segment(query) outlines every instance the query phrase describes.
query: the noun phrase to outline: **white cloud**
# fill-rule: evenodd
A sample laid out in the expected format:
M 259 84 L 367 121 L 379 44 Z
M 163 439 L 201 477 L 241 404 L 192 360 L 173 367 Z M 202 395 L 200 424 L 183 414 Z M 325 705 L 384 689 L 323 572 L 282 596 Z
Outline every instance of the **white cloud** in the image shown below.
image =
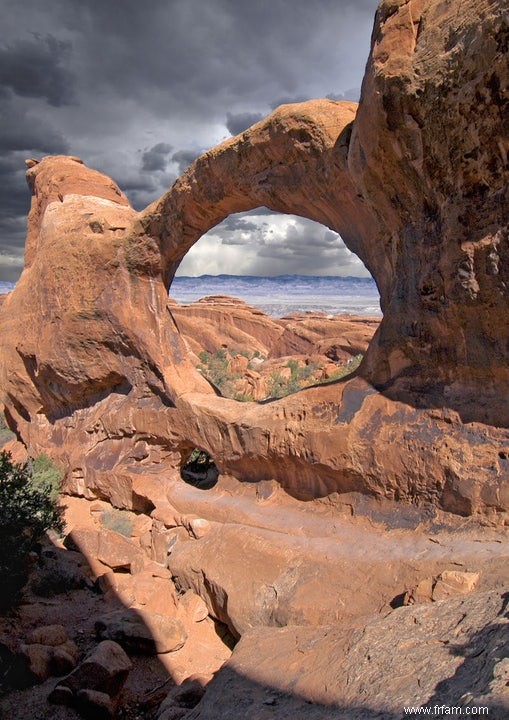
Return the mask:
M 287 274 L 327 275 L 369 277 L 369 273 L 359 258 L 348 250 L 339 236 L 327 228 L 313 221 L 293 216 L 278 214 L 257 216 L 251 212 L 246 221 L 244 213 L 232 217 L 202 237 L 188 252 L 180 266 L 177 274 L 191 276 L 224 274 L 273 276 Z M 243 222 L 248 225 L 248 229 L 243 229 Z

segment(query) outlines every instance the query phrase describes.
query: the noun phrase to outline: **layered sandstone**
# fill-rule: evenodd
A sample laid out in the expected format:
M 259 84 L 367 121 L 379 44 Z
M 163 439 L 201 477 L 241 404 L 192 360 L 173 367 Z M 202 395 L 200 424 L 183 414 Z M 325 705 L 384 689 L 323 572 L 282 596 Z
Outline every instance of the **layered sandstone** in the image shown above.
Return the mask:
M 322 312 L 294 313 L 287 317 L 276 319 L 238 299 L 227 296 L 210 296 L 188 305 L 180 305 L 170 300 L 169 308 L 188 349 L 194 354 L 196 367 L 211 381 L 222 396 L 238 399 L 259 401 L 282 396 L 296 390 L 350 374 L 359 364 L 380 321 L 377 317 L 345 315 L 329 316 Z
M 263 121 L 201 156 L 161 199 L 137 215 L 114 183 L 74 158 L 50 157 L 29 164 L 28 179 L 33 192 L 25 272 L 1 307 L 1 383 L 7 419 L 34 455 L 44 449 L 66 469 L 66 490 L 90 497 L 101 496 L 122 507 L 151 508 L 154 494 L 164 496 L 167 478 L 178 478 L 182 462 L 192 448 L 204 449 L 215 461 L 220 473 L 249 481 L 274 480 L 299 499 L 355 491 L 382 498 L 437 506 L 464 515 L 481 512 L 502 523 L 508 507 L 509 416 L 505 400 L 508 391 L 507 190 L 507 16 L 502 0 L 468 0 L 459 6 L 428 0 L 392 1 L 380 4 L 360 105 L 323 100 L 283 106 Z M 380 290 L 384 318 L 356 378 L 302 391 L 276 402 L 245 405 L 220 397 L 196 369 L 167 299 L 167 288 L 182 257 L 202 234 L 230 213 L 260 205 L 313 218 L 336 230 L 372 271 Z

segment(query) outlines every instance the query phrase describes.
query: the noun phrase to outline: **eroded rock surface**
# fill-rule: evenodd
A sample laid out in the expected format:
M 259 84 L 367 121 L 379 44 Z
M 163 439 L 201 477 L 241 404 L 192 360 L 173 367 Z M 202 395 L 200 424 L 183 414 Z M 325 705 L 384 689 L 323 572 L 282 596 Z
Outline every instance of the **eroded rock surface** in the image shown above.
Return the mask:
M 447 709 L 460 708 L 464 714 L 482 714 L 479 708 L 487 706 L 490 717 L 504 720 L 509 710 L 507 691 L 507 660 L 509 641 L 506 594 L 492 592 L 414 608 L 400 608 L 384 618 L 367 619 L 363 628 L 351 629 L 326 627 L 316 628 L 289 627 L 278 630 L 265 628 L 254 630 L 243 637 L 230 659 L 210 684 L 203 700 L 185 716 L 185 720 L 236 720 L 241 716 L 261 720 L 266 718 L 314 720 L 344 719 L 353 720 L 394 720 L 405 717 L 419 717 L 418 707 L 431 708 L 430 715 L 447 716 Z M 416 708 L 415 714 L 403 710 L 411 707 Z M 433 709 L 439 706 L 448 706 L 441 712 Z
M 162 198 L 137 215 L 113 181 L 85 167 L 77 158 L 50 157 L 30 162 L 27 174 L 33 193 L 24 272 L 15 290 L 6 297 L 0 311 L 1 346 L 0 377 L 7 419 L 34 455 L 45 450 L 65 468 L 67 492 L 112 500 L 114 505 L 150 512 L 192 448 L 207 450 L 221 473 L 249 481 L 276 480 L 292 495 L 303 499 L 355 490 L 372 496 L 437 506 L 464 515 L 480 512 L 501 523 L 509 505 L 508 317 L 507 198 L 507 11 L 503 0 L 468 0 L 460 5 L 428 0 L 380 3 L 360 105 L 323 100 L 283 106 L 263 121 L 200 157 Z M 182 257 L 202 234 L 230 213 L 260 206 L 310 217 L 339 232 L 349 247 L 365 262 L 378 283 L 384 317 L 356 378 L 307 390 L 277 402 L 247 406 L 218 397 L 208 382 L 196 371 L 167 302 L 167 288 Z

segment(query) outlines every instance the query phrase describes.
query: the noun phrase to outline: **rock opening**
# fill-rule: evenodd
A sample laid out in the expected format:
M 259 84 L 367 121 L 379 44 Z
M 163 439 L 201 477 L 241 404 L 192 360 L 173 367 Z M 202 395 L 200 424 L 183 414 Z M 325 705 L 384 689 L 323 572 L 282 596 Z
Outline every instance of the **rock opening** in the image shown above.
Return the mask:
M 204 451 L 196 447 L 189 452 L 181 469 L 181 476 L 184 481 L 200 489 L 205 490 L 212 488 L 217 484 L 219 472 L 212 458 Z

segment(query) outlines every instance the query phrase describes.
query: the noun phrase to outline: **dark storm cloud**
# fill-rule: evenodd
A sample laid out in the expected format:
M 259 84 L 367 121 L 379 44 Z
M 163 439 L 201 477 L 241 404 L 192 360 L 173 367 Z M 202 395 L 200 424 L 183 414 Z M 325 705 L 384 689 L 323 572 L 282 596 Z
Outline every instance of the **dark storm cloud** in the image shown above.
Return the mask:
M 23 267 L 24 240 L 26 232 L 26 220 L 10 217 L 4 217 L 2 213 L 0 216 L 0 228 L 3 237 L 10 237 L 10 242 L 1 243 L 0 252 L 0 281 L 11 282 L 16 281 Z M 25 201 L 27 204 L 25 209 L 28 209 L 28 192 Z
M 220 226 L 221 230 L 221 234 L 235 232 L 239 230 L 245 232 L 256 231 L 259 227 L 257 223 L 247 220 L 243 214 L 232 214 L 222 222 Z
M 30 195 L 25 178 L 26 167 L 24 161 L 29 156 L 41 157 L 47 154 L 68 152 L 67 143 L 49 123 L 32 115 L 20 112 L 17 116 L 10 105 L 6 105 L 0 112 L 0 124 L 2 128 L 0 135 L 0 152 L 2 153 L 0 161 L 0 279 L 10 281 L 16 280 L 21 271 L 26 231 L 26 219 L 30 204 Z
M 5 104 L 0 110 L 0 152 L 4 153 L 17 151 L 30 152 L 40 155 L 66 153 L 69 149 L 69 145 L 66 139 L 52 126 L 51 122 L 36 114 L 27 112 L 21 107 L 11 102 Z
M 266 232 L 266 241 L 260 248 L 258 253 L 259 257 L 278 259 L 299 258 L 306 258 L 313 257 L 319 251 L 321 255 L 323 264 L 327 262 L 326 257 L 327 253 L 344 249 L 344 244 L 338 234 L 333 232 L 319 224 L 312 221 L 294 217 L 292 224 L 287 227 L 285 235 L 270 241 Z
M 324 95 L 325 98 L 336 101 L 351 101 L 358 102 L 361 92 L 360 87 L 349 89 L 343 92 L 331 92 Z M 270 103 L 270 107 L 274 110 L 281 105 L 300 103 L 308 100 L 311 98 L 300 94 L 299 95 L 291 96 L 288 95 L 280 97 Z
M 275 100 L 270 102 L 270 108 L 273 110 L 282 105 L 299 103 L 311 99 L 308 97 L 300 94 L 293 96 L 287 95 L 279 97 Z
M 74 34 L 73 49 L 81 54 L 82 80 L 99 90 L 111 90 L 114 94 L 150 103 L 152 111 L 160 116 L 189 117 L 189 111 L 206 112 L 210 121 L 226 117 L 226 113 L 259 113 L 273 105 L 274 98 L 295 100 L 341 92 L 351 86 L 352 66 L 360 76 L 367 57 L 369 36 L 377 0 L 323 0 L 318 4 L 305 1 L 274 0 L 270 3 L 240 3 L 236 0 L 173 0 L 152 0 L 148 7 L 130 0 L 122 2 L 122 12 L 118 12 L 117 3 L 99 3 L 95 0 L 63 3 L 53 0 L 48 4 L 58 7 L 58 18 L 66 30 Z M 360 48 L 357 34 L 351 31 L 358 25 L 365 27 L 365 46 Z
M 264 219 L 254 217 L 254 213 L 262 214 L 259 210 L 232 215 L 215 228 L 197 244 L 190 254 L 194 254 L 187 266 L 194 274 L 199 265 L 197 258 L 201 252 L 208 258 L 207 250 L 211 242 L 217 244 L 221 262 L 215 271 L 235 274 L 240 264 L 244 269 L 246 257 L 249 259 L 249 274 L 271 276 L 280 274 L 353 275 L 368 276 L 367 272 L 358 258 L 347 249 L 339 235 L 319 223 L 292 215 L 288 216 L 263 209 Z M 249 216 L 253 216 L 253 221 L 249 221 Z
M 37 98 L 43 98 L 52 106 L 57 107 L 71 103 L 73 99 L 73 77 L 66 67 L 71 51 L 71 43 L 58 40 L 53 35 L 47 35 L 43 37 L 36 33 L 32 33 L 32 38 L 19 39 L 0 47 L 0 84 L 4 89 L 8 88 L 15 94 L 22 97 Z
M 349 101 L 358 102 L 361 94 L 361 90 L 359 86 L 359 88 L 355 88 L 349 89 L 342 93 L 330 93 L 325 96 L 328 99 L 339 101 Z
M 160 142 L 142 154 L 142 171 L 163 171 L 166 169 L 168 162 L 168 156 L 173 148 L 169 144 Z
M 144 4 L 134 0 L 118 3 L 93 0 L 23 0 L 23 4 L 1 0 L 2 40 L 0 47 L 0 151 L 12 166 L 0 168 L 0 251 L 8 243 L 20 246 L 28 203 L 22 163 L 25 156 L 67 152 L 81 156 L 86 163 L 111 176 L 124 188 L 137 210 L 157 198 L 198 155 L 196 148 L 209 148 L 267 114 L 275 104 L 315 97 L 344 97 L 361 82 L 377 0 L 275 0 L 246 4 L 233 0 L 153 0 Z M 157 151 L 159 145 L 173 145 L 172 151 Z M 260 226 L 260 219 L 253 216 L 253 223 Z M 258 227 L 258 238 L 265 236 Z
M 128 198 L 131 204 L 135 210 L 140 211 L 153 201 L 154 198 L 159 197 L 168 186 L 172 184 L 173 178 L 165 184 L 164 180 L 160 177 L 160 173 L 157 173 L 157 177 L 144 173 L 138 175 L 118 176 L 117 180 L 119 185 Z
M 49 121 L 25 111 L 12 98 L 0 108 L 0 236 L 0 279 L 9 281 L 18 277 L 21 270 L 24 245 L 26 234 L 26 218 L 30 204 L 30 195 L 25 178 L 26 167 L 24 161 L 29 156 L 40 157 L 49 154 L 67 153 L 69 149 L 67 142 Z
M 194 160 L 202 154 L 202 151 L 197 151 L 188 149 L 184 149 L 176 152 L 172 155 L 171 160 L 178 165 L 178 172 L 180 176 L 191 164 Z
M 226 127 L 232 136 L 239 134 L 251 126 L 263 119 L 263 113 L 258 113 L 246 112 L 235 114 L 227 112 L 226 121 Z
M 357 258 L 346 248 L 340 236 L 317 223 L 297 217 L 292 217 L 293 222 L 287 228 L 286 233 L 282 236 L 271 237 L 269 233 L 265 232 L 265 241 L 256 248 L 256 258 L 253 263 L 253 267 L 257 274 L 264 275 L 273 275 L 282 272 L 286 274 L 328 274 L 332 272 L 336 274 L 347 274 L 361 270 L 362 266 Z

